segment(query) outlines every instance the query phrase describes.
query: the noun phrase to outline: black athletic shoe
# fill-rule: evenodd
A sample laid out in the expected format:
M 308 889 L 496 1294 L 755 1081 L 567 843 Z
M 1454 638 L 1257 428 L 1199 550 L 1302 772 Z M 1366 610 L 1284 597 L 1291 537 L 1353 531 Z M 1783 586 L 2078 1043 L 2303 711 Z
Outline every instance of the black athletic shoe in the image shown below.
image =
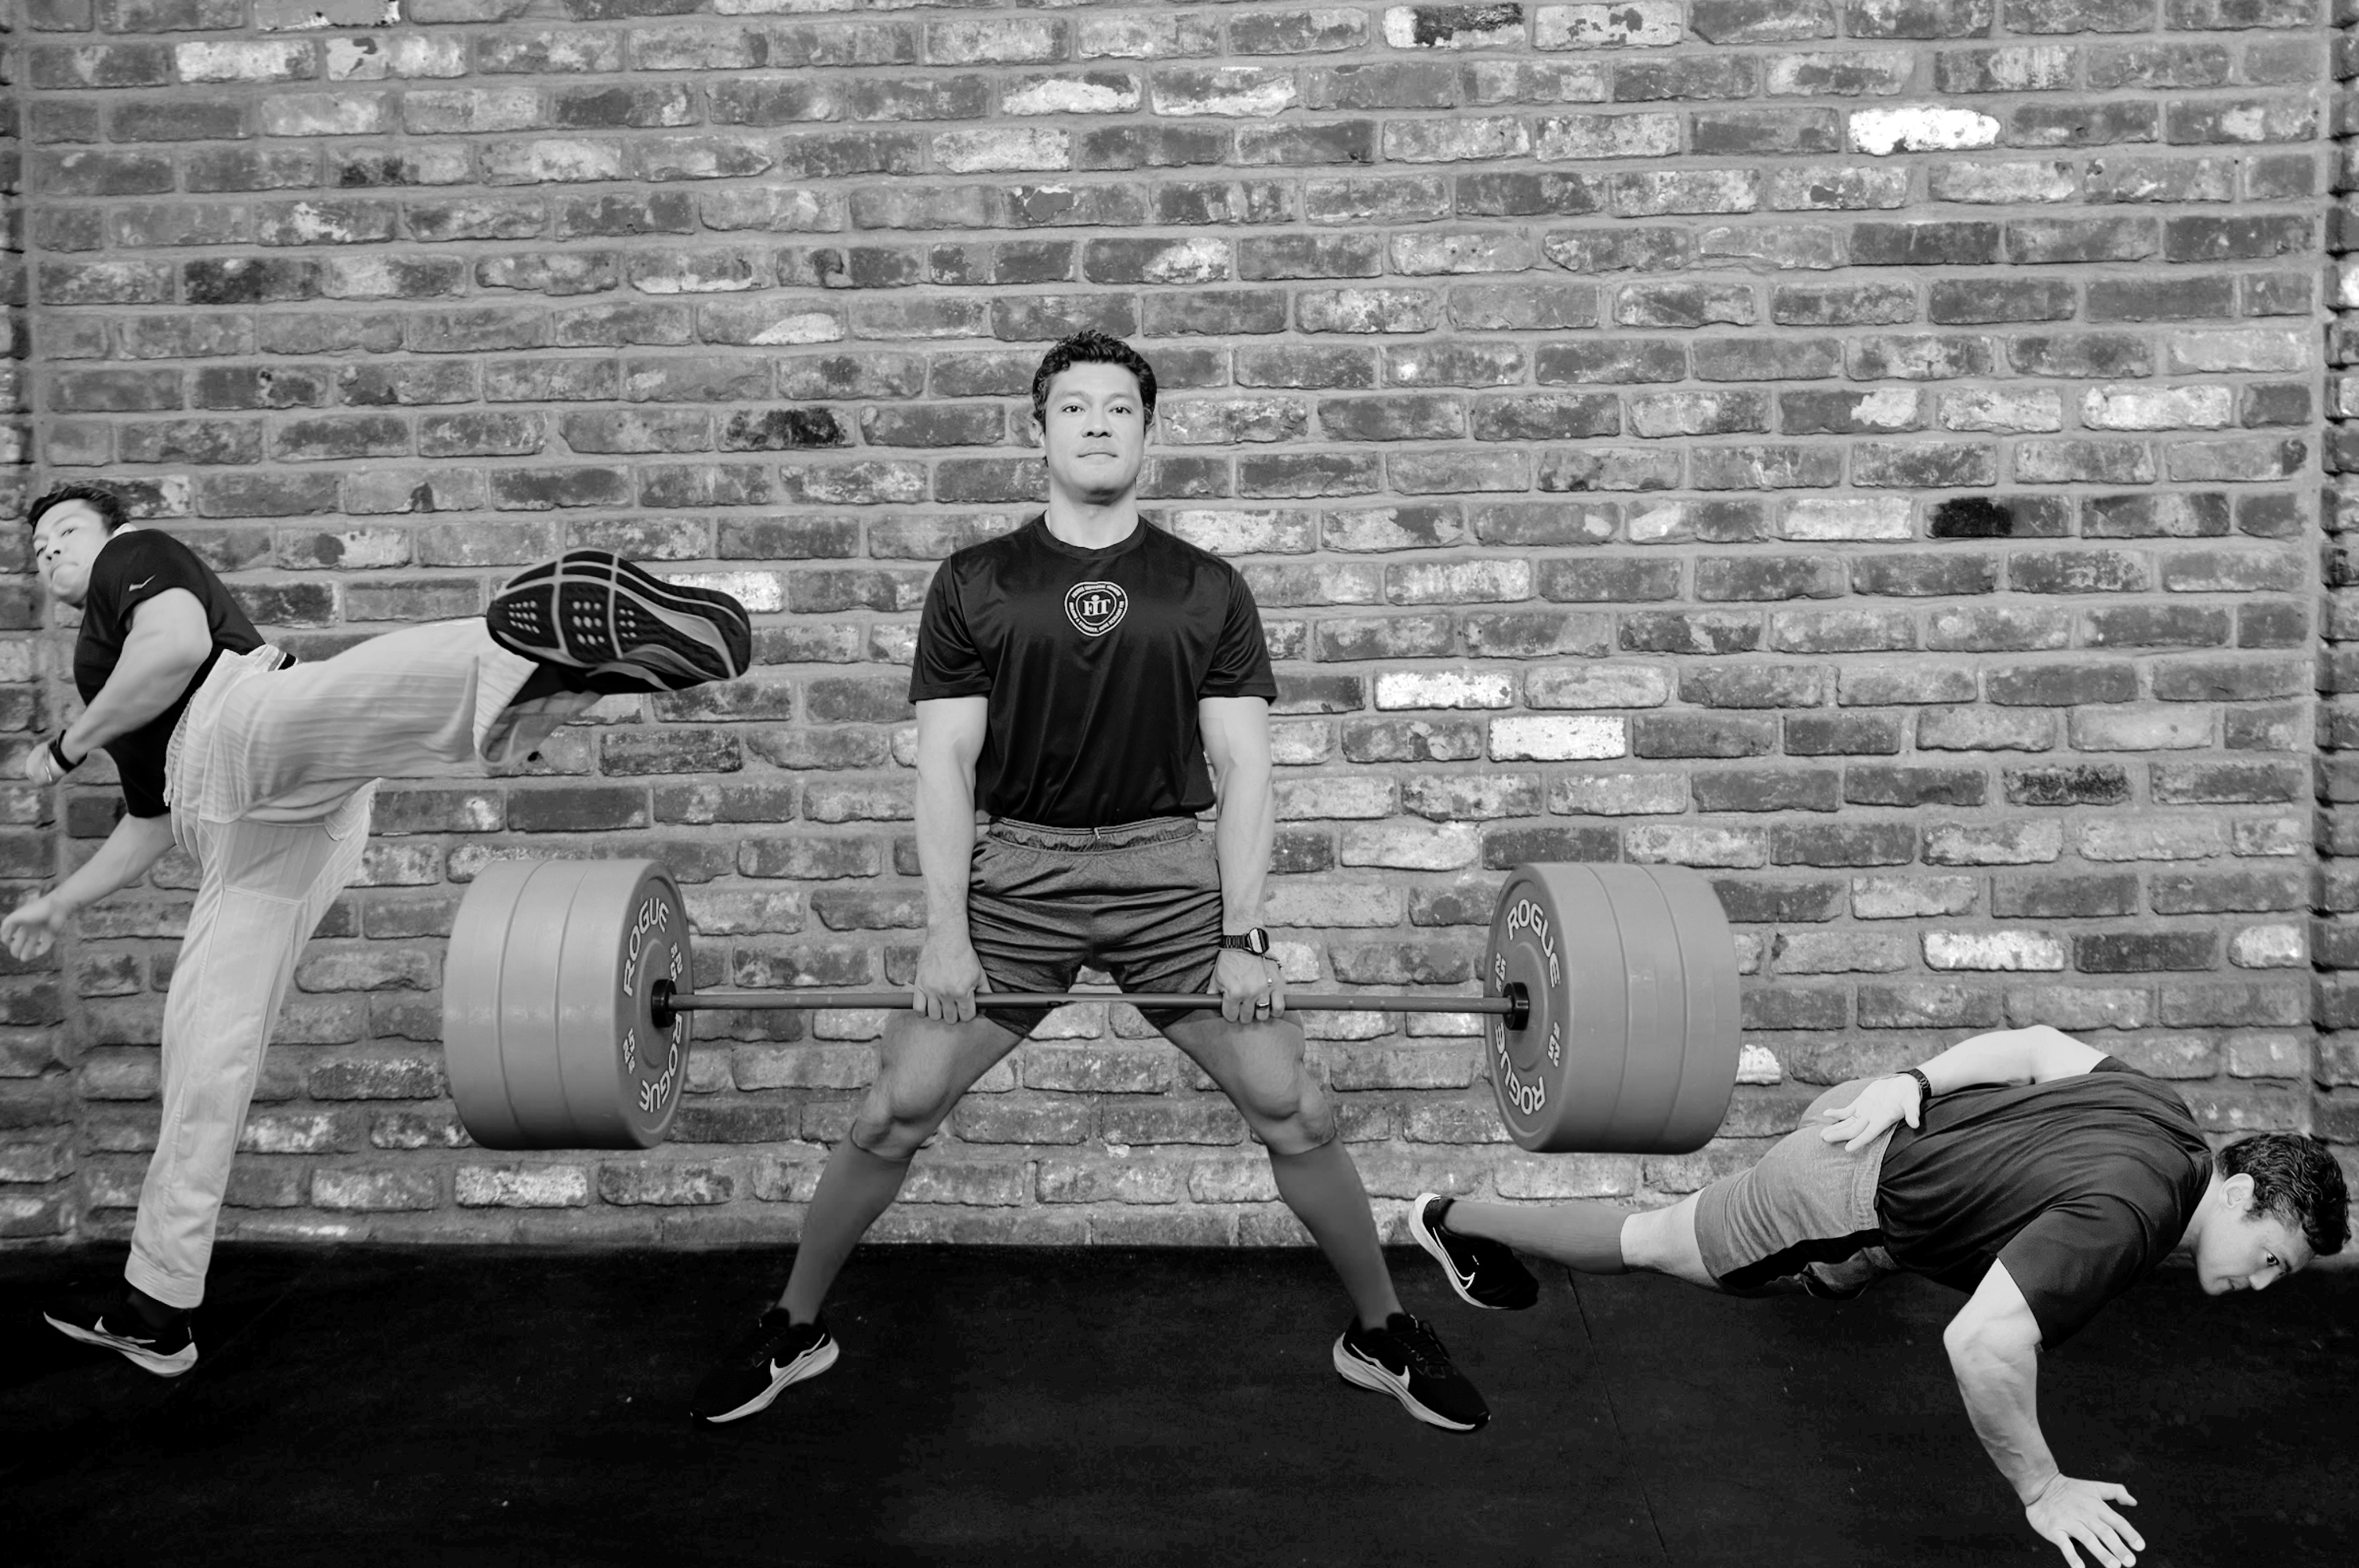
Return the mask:
M 838 1346 L 821 1321 L 800 1325 L 793 1325 L 783 1308 L 773 1308 L 739 1339 L 699 1384 L 690 1411 L 694 1418 L 717 1424 L 753 1415 L 767 1408 L 788 1385 L 822 1374 L 838 1358 Z
M 1416 1419 L 1450 1431 L 1472 1432 L 1486 1424 L 1490 1415 L 1481 1396 L 1452 1365 L 1438 1336 L 1422 1322 L 1404 1312 L 1393 1314 L 1381 1329 L 1362 1328 L 1355 1321 L 1335 1342 L 1332 1355 L 1336 1370 L 1349 1382 L 1394 1396 Z
M 45 1321 L 72 1339 L 116 1351 L 149 1372 L 165 1377 L 178 1377 L 193 1368 L 199 1357 L 191 1333 L 191 1314 L 183 1310 L 166 1328 L 151 1329 L 125 1298 L 119 1296 L 105 1304 L 76 1303 L 51 1306 L 44 1311 Z
M 484 618 L 495 641 L 511 651 L 542 663 L 636 683 L 636 690 L 676 690 L 742 676 L 752 662 L 751 625 L 743 605 L 723 592 L 662 581 L 608 551 L 581 548 L 517 574 L 495 593 Z
M 1506 1245 L 1490 1239 L 1464 1236 L 1448 1230 L 1444 1223 L 1451 1200 L 1430 1193 L 1419 1195 L 1409 1212 L 1409 1227 L 1418 1244 L 1442 1264 L 1456 1295 L 1471 1304 L 1492 1310 L 1523 1310 L 1536 1303 L 1539 1288 L 1536 1279 Z

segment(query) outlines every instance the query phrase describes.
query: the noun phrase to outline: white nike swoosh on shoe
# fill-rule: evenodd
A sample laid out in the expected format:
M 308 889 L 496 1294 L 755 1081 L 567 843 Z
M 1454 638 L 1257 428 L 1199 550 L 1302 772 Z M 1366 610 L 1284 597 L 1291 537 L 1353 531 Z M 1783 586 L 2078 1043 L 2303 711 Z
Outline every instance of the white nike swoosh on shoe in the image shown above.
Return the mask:
M 176 1377 L 192 1368 L 199 1357 L 193 1340 L 169 1354 L 157 1352 L 154 1340 L 111 1334 L 105 1331 L 103 1319 L 92 1329 L 43 1314 L 44 1320 L 71 1339 L 95 1346 L 114 1350 L 143 1368 L 162 1377 Z

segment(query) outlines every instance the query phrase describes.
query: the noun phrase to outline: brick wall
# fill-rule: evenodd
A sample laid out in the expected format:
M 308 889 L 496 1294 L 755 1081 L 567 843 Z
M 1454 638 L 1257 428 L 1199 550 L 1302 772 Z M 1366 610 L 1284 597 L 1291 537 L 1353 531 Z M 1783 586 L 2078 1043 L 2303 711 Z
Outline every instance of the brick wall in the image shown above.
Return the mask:
M 2332 38 L 2335 142 L 2326 237 L 2332 289 L 2323 449 L 2327 483 L 2322 494 L 2324 591 L 2321 602 L 2321 712 L 2318 730 L 2319 868 L 2313 900 L 2312 956 L 2319 973 L 2312 1012 L 2319 1034 L 2317 1130 L 2347 1144 L 2359 1141 L 2359 1033 L 2349 1033 L 2359 1023 L 2359 713 L 2347 695 L 2359 692 L 2359 580 L 2345 537 L 2359 514 L 2359 385 L 2349 370 L 2359 359 L 2359 217 L 2351 194 L 2359 188 L 2354 153 L 2359 130 L 2359 4 L 2336 0 Z
M 821 0 L 22 0 L 41 481 L 103 476 L 213 560 L 274 635 L 313 654 L 405 621 L 472 611 L 505 570 L 572 543 L 613 546 L 742 593 L 761 625 L 757 678 L 674 700 L 611 703 L 526 779 L 388 787 L 366 873 L 312 946 L 265 1074 L 226 1227 L 244 1236 L 685 1240 L 787 1237 L 873 1063 L 873 1016 L 712 1017 L 675 1144 L 645 1156 L 491 1158 L 457 1132 L 436 1051 L 441 938 L 466 880 L 503 854 L 660 854 L 689 885 L 704 980 L 761 986 L 903 982 L 919 936 L 904 666 L 931 564 L 1026 515 L 1041 479 L 1023 443 L 1024 388 L 1043 342 L 1083 322 L 1138 339 L 1167 388 L 1149 487 L 1163 522 L 1244 565 L 1279 665 L 1280 846 L 1269 914 L 1298 981 L 1467 988 L 1501 871 L 1523 858 L 1681 861 L 1711 871 L 1738 927 L 1752 1065 L 1720 1143 L 1692 1157 L 1526 1156 L 1501 1142 L 1468 1019 L 1312 1018 L 1312 1053 L 1389 1224 L 1418 1189 L 1656 1197 L 1690 1189 L 1788 1127 L 1818 1087 L 2002 1023 L 2055 1022 L 2179 1081 L 2212 1130 L 2300 1126 L 2357 1139 L 2349 1046 L 2317 1044 L 2306 921 L 2321 840 L 2311 827 L 2321 379 L 2334 26 L 2318 0 L 1649 0 L 1611 6 L 1135 4 L 934 8 Z M 964 1240 L 1299 1241 L 1233 1111 L 1124 1008 L 1083 1007 L 1057 1021 L 959 1109 L 880 1235 Z M 60 960 L 3 979 L 6 1224 L 21 1235 L 120 1235 L 154 1130 L 155 1033 L 191 869 L 176 859 L 88 919 Z M 7 767 L 63 705 L 68 627 L 14 577 L 9 605 Z M 5 871 L 20 886 L 91 851 L 115 807 L 95 775 L 49 801 L 9 785 Z M 2323 862 L 2325 949 L 2351 901 Z

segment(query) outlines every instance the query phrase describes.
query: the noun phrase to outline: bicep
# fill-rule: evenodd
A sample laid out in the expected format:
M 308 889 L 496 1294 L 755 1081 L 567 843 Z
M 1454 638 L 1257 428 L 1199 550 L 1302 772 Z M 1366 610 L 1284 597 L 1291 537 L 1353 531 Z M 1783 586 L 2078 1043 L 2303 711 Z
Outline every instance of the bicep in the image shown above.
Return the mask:
M 918 753 L 920 769 L 947 762 L 971 771 L 982 749 L 988 724 L 988 698 L 981 696 L 925 699 L 915 703 L 918 730 Z
M 203 605 L 190 589 L 171 587 L 140 602 L 131 611 L 131 624 L 124 644 L 125 656 L 146 655 L 163 657 L 191 665 L 201 662 L 212 646 L 210 622 Z
M 1969 1346 L 2006 1355 L 2031 1353 L 2039 1347 L 2043 1335 L 2030 1303 L 2003 1261 L 1994 1260 L 1968 1302 L 1944 1331 L 1944 1342 L 1953 1354 Z
M 1216 774 L 1224 776 L 1238 763 L 1267 765 L 1269 761 L 1268 702 L 1260 697 L 1200 698 L 1198 704 L 1198 722 L 1206 754 Z
M 2088 1074 L 2106 1054 L 2048 1025 L 2037 1025 L 2026 1031 L 2031 1037 L 2032 1082 L 2042 1083 Z

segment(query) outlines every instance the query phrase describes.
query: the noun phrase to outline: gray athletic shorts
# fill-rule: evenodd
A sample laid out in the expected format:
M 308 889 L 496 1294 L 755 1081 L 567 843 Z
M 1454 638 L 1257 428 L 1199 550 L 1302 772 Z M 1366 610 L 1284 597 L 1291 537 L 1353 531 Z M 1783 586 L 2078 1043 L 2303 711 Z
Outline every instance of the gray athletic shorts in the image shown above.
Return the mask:
M 1890 1129 L 1856 1154 L 1823 1139 L 1820 1111 L 1850 1104 L 1873 1080 L 1858 1078 L 1821 1094 L 1805 1113 L 1801 1126 L 1777 1143 L 1752 1168 L 1712 1184 L 1699 1196 L 1695 1227 L 1703 1266 L 1725 1290 L 1741 1292 L 1766 1289 L 1776 1281 L 1796 1277 L 1814 1294 L 1841 1297 L 1856 1294 L 1881 1275 L 1897 1271 L 1886 1249 L 1875 1202 L 1881 1164 Z
M 1166 817 L 1102 828 L 1060 828 L 998 819 L 978 836 L 972 860 L 968 906 L 970 938 L 992 991 L 1067 991 L 1084 963 L 1109 971 L 1124 991 L 1201 993 L 1209 989 L 1218 956 L 1223 920 L 1220 875 L 1212 841 L 1193 817 Z M 1020 1035 L 1029 1034 L 1051 1010 L 995 1010 L 989 1016 Z M 1142 1013 L 1157 1028 L 1190 1015 L 1181 1010 L 1150 1009 Z

